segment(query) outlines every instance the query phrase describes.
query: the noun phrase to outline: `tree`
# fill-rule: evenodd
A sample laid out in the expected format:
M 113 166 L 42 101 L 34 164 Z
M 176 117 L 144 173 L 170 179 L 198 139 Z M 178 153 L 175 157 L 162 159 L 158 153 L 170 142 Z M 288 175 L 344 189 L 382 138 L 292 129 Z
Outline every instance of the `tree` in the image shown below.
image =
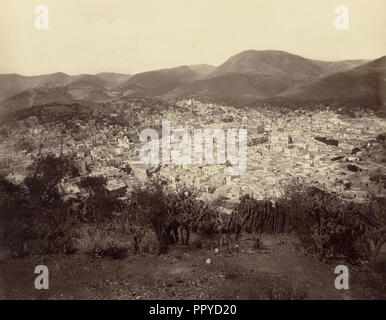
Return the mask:
M 204 207 L 203 203 L 197 200 L 197 198 L 201 193 L 201 191 L 191 187 L 187 187 L 184 183 L 177 186 L 176 191 L 170 192 L 166 195 L 166 199 L 168 204 L 169 221 L 171 221 L 170 227 L 176 226 L 180 228 L 181 234 L 181 239 L 184 244 L 188 245 L 190 237 L 191 230 L 195 222 L 203 211 Z M 178 232 L 176 238 L 175 240 L 178 241 Z M 172 230 L 176 233 L 175 229 Z M 183 233 L 183 232 L 185 232 L 185 237 Z
M 134 202 L 137 209 L 137 213 L 135 218 L 140 224 L 149 226 L 155 232 L 160 248 L 160 253 L 167 253 L 169 235 L 167 231 L 168 221 L 168 208 L 163 188 L 165 188 L 160 183 L 152 182 L 141 188 L 138 188 L 132 192 L 131 196 L 132 202 Z
M 87 209 L 88 215 L 87 219 L 95 221 L 98 224 L 103 220 L 109 217 L 110 214 L 115 210 L 119 208 L 120 204 L 118 200 L 114 197 L 108 194 L 106 187 L 106 179 L 102 176 L 92 177 L 89 176 L 82 179 L 78 184 L 79 187 L 89 190 L 89 197 L 85 201 Z
M 286 195 L 292 228 L 299 237 L 304 247 L 308 250 L 317 254 L 320 260 L 327 257 L 335 257 L 344 256 L 352 261 L 359 260 L 368 260 L 373 254 L 372 247 L 378 246 L 382 244 L 381 240 L 384 224 L 381 217 L 380 212 L 382 212 L 374 200 L 369 201 L 362 203 L 357 203 L 344 199 L 342 195 L 330 191 L 319 185 L 295 185 Z
M 60 200 L 60 196 L 58 190 L 58 183 L 65 177 L 73 177 L 79 175 L 78 171 L 71 158 L 65 157 L 56 157 L 55 155 L 49 154 L 49 155 L 37 158 L 34 162 L 28 169 L 29 173 L 25 179 L 24 184 L 33 199 L 39 202 L 38 205 L 43 206 L 52 206 Z
M 25 193 L 25 189 L 20 185 L 16 185 L 8 181 L 2 176 L 0 174 L 0 202 L 1 212 L 4 217 L 10 214 L 10 208 L 18 207 L 22 204 L 26 197 Z
M 195 222 L 203 211 L 204 205 L 196 199 L 199 195 L 201 191 L 197 190 L 193 188 L 189 188 L 184 185 L 179 185 L 176 190 L 169 188 L 166 181 L 155 178 L 143 186 L 134 190 L 131 195 L 131 203 L 135 213 L 135 222 L 141 225 L 149 227 L 156 233 L 159 244 L 161 253 L 167 252 L 168 245 L 171 241 L 178 242 L 178 230 L 180 227 L 182 242 L 188 244 L 191 229 Z M 186 236 L 182 235 L 184 230 Z
M 104 188 L 106 184 L 107 181 L 106 180 L 103 176 L 86 176 L 88 177 L 84 177 L 78 184 L 79 187 L 82 188 L 86 189 L 91 190 L 94 192 L 100 192 L 105 189 Z

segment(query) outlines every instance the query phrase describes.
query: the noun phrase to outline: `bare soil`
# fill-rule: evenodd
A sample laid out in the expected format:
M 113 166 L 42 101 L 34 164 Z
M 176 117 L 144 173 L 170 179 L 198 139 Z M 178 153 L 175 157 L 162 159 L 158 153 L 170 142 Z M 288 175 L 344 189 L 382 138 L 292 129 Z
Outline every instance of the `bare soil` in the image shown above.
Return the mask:
M 247 238 L 243 239 L 237 251 L 233 248 L 219 248 L 219 253 L 209 249 L 200 249 L 177 244 L 170 247 L 167 255 L 151 256 L 129 255 L 126 259 L 116 260 L 106 257 L 100 258 L 84 253 L 77 253 L 73 255 L 33 256 L 17 259 L 1 257 L 0 262 L 0 299 L 386 299 L 385 284 L 386 263 L 379 263 L 375 272 L 365 271 L 356 267 L 349 265 L 350 274 L 348 290 L 337 290 L 334 285 L 335 276 L 334 272 L 335 266 L 343 262 L 320 262 L 316 257 L 305 254 L 293 237 L 286 235 L 267 235 L 262 238 L 265 248 L 255 250 Z M 35 290 L 34 282 L 37 275 L 33 271 L 37 265 L 46 265 L 49 270 L 49 290 Z M 210 264 L 205 263 L 208 258 L 212 260 Z

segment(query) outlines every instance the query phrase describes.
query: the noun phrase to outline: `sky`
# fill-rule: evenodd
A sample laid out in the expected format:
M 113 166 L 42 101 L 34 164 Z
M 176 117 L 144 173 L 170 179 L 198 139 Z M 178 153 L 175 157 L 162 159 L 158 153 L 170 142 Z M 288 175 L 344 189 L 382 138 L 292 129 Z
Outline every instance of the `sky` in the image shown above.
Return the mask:
M 248 49 L 265 50 L 282 50 L 309 58 L 324 60 L 373 59 L 386 54 L 386 0 L 174 0 L 0 0 L 0 73 L 16 73 L 26 75 L 44 74 L 61 71 L 70 74 L 107 72 L 117 72 L 133 74 L 146 71 L 183 65 L 202 64 L 220 65 L 233 55 Z M 336 30 L 334 22 L 338 15 L 333 11 L 339 5 L 346 5 L 349 11 L 349 27 L 345 30 Z M 39 30 L 35 28 L 35 8 L 38 4 L 48 7 L 48 29 Z

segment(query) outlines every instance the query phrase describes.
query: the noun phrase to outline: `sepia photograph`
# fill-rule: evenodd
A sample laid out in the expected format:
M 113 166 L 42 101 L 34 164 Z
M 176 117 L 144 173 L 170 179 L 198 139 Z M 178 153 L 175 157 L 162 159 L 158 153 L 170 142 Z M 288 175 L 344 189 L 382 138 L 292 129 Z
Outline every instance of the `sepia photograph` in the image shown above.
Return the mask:
M 215 316 L 244 319 L 241 301 L 282 300 L 386 300 L 386 45 L 386 0 L 77 0 L 0 0 L 0 300 L 123 300 L 142 304 L 142 319 L 192 319 Z

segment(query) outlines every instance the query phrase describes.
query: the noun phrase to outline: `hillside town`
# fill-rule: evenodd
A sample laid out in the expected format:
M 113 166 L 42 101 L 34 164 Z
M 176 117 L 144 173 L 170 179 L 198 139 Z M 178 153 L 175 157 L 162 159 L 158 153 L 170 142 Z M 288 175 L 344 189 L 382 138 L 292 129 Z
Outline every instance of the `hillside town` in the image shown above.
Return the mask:
M 374 172 L 385 170 L 384 162 L 371 160 L 366 156 L 378 143 L 377 136 L 386 131 L 386 122 L 370 112 L 362 114 L 360 118 L 351 118 L 326 109 L 321 111 L 294 110 L 283 112 L 273 109 L 268 106 L 256 109 L 235 107 L 201 102 L 192 98 L 168 103 L 167 107 L 151 109 L 141 101 L 116 101 L 110 102 L 117 112 L 104 119 L 74 116 L 71 121 L 71 128 L 59 117 L 47 121 L 34 115 L 1 126 L 2 139 L 0 145 L 0 173 L 14 183 L 21 183 L 28 172 L 28 168 L 38 156 L 51 153 L 57 156 L 66 155 L 72 156 L 79 170 L 80 177 L 62 181 L 61 187 L 63 194 L 80 194 L 77 182 L 84 176 L 103 176 L 108 180 L 106 188 L 111 192 L 124 197 L 137 185 L 147 180 L 153 173 L 169 181 L 172 186 L 182 183 L 201 189 L 203 199 L 209 202 L 221 196 L 235 202 L 244 194 L 249 194 L 258 199 L 275 199 L 281 196 L 285 187 L 294 179 L 322 184 L 332 190 L 343 192 L 347 197 L 360 201 L 364 200 L 369 192 L 385 196 L 385 187 L 382 183 L 374 184 L 369 178 Z M 139 158 L 139 151 L 144 144 L 139 139 L 139 133 L 144 128 L 155 128 L 160 130 L 161 121 L 170 121 L 172 129 L 246 129 L 248 138 L 247 171 L 243 175 L 230 176 L 225 172 L 230 163 L 178 165 L 172 163 L 155 166 L 143 164 Z M 124 121 L 113 121 L 120 117 Z

